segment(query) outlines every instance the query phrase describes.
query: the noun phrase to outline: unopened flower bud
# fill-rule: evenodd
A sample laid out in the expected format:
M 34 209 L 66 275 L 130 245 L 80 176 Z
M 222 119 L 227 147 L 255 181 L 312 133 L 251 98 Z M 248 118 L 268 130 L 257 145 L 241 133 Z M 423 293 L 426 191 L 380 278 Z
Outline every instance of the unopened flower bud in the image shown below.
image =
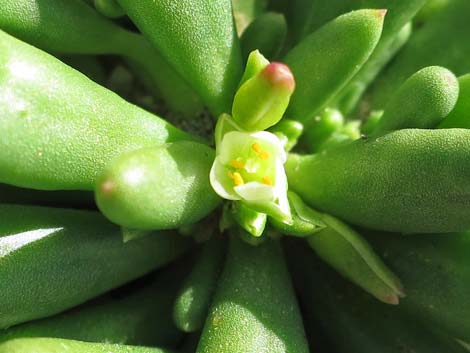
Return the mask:
M 259 73 L 245 82 L 236 93 L 232 109 L 232 115 L 234 120 L 244 129 L 248 131 L 259 131 L 264 130 L 274 125 L 279 122 L 288 106 L 290 98 L 295 88 L 295 81 L 293 75 L 288 66 L 281 63 L 273 62 L 268 65 Z

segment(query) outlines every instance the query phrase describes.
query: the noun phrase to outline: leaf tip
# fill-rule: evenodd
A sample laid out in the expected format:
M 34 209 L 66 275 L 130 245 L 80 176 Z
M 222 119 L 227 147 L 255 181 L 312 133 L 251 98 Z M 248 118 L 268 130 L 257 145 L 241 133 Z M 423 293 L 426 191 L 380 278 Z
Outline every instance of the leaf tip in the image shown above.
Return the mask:
M 388 11 L 387 9 L 381 9 L 377 10 L 377 15 L 380 19 L 384 19 L 384 18 Z
M 398 305 L 399 303 L 399 296 L 394 293 L 393 294 L 389 294 L 384 296 L 384 297 L 380 299 L 385 303 L 393 305 Z
M 112 194 L 115 189 L 115 185 L 116 186 L 114 182 L 110 180 L 105 180 L 100 184 L 99 189 L 102 195 L 106 195 L 108 196 Z

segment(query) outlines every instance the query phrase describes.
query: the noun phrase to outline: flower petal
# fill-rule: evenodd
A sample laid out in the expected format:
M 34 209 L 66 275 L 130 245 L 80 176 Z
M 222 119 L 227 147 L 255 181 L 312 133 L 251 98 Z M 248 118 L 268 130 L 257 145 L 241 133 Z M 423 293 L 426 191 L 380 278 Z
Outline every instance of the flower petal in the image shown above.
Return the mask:
M 278 137 L 274 134 L 266 131 L 261 131 L 253 133 L 249 136 L 260 142 L 265 149 L 267 149 L 270 154 L 278 158 L 280 158 L 283 164 L 286 162 L 287 156 L 282 143 Z
M 228 171 L 220 161 L 219 157 L 216 157 L 210 171 L 210 182 L 212 187 L 217 194 L 223 198 L 230 200 L 239 200 L 241 199 L 234 190 L 233 185 L 233 180 L 228 176 Z
M 235 159 L 244 155 L 248 155 L 250 143 L 252 140 L 249 133 L 237 131 L 230 131 L 223 136 L 221 144 L 218 152 L 222 163 L 226 164 Z
M 273 201 L 275 198 L 275 191 L 273 186 L 266 185 L 259 182 L 248 182 L 248 183 L 234 187 L 235 192 L 244 200 L 251 201 L 260 201 L 264 202 L 269 201 Z

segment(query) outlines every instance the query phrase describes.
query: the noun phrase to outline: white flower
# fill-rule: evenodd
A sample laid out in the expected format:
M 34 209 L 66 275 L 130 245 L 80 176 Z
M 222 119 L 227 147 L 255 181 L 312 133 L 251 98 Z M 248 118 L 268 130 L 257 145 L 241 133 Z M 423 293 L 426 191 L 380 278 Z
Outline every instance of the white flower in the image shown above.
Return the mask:
M 286 160 L 286 153 L 280 140 L 274 134 L 264 131 L 254 132 L 230 131 L 219 136 L 217 146 L 217 155 L 210 173 L 210 181 L 213 188 L 221 197 L 230 200 L 239 200 L 256 211 L 265 213 L 284 222 L 289 222 L 291 218 L 290 210 L 287 198 L 287 180 L 284 168 Z

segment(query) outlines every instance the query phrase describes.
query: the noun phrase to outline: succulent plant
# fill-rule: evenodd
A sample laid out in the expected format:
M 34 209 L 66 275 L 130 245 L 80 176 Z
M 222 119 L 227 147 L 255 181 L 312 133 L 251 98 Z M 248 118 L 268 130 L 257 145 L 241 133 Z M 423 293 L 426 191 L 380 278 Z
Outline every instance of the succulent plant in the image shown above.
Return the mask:
M 454 353 L 470 351 L 470 198 L 470 32 L 468 0 L 314 0 L 94 0 L 3 0 L 0 7 L 0 210 L 0 353 L 110 352 L 143 353 L 184 352 L 211 353 L 265 352 Z

